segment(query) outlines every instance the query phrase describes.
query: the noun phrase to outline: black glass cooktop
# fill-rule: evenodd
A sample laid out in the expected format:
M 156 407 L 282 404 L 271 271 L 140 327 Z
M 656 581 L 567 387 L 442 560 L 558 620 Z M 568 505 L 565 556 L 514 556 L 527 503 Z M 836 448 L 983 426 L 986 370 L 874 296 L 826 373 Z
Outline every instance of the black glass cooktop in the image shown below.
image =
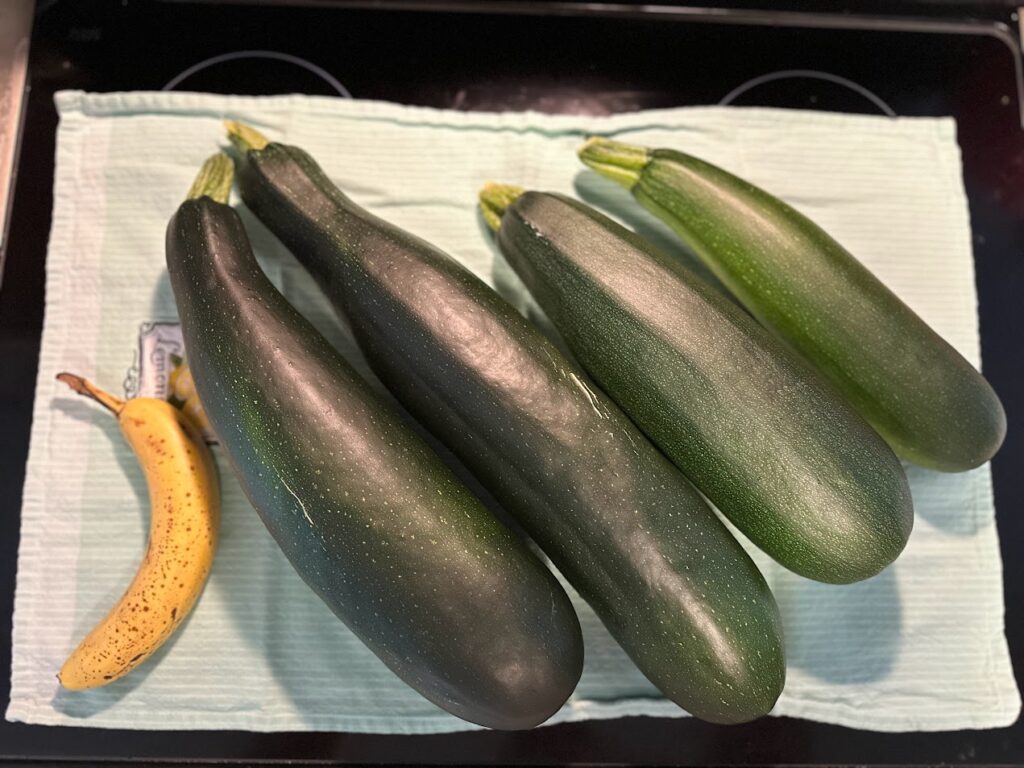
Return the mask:
M 896 115 L 952 115 L 957 118 L 974 233 L 985 373 L 1003 399 L 1010 421 L 1007 441 L 994 462 L 995 492 L 1005 571 L 1007 633 L 1018 678 L 1024 668 L 1024 458 L 1024 335 L 1020 296 L 1024 288 L 1024 147 L 1019 26 L 1010 3 L 896 2 L 849 3 L 822 13 L 823 3 L 765 4 L 765 11 L 746 1 L 715 8 L 630 3 L 381 1 L 264 3 L 38 0 L 29 71 L 30 87 L 0 300 L 0 655 L 0 670 L 10 669 L 9 640 L 20 505 L 43 307 L 44 260 L 50 221 L 55 126 L 53 91 L 68 88 L 102 91 L 163 88 L 249 94 L 299 92 L 375 99 L 467 110 L 524 110 L 597 114 L 692 104 L 760 105 Z M 337 733 L 263 734 L 235 732 L 122 732 L 0 723 L 0 757 L 58 760 L 306 760 L 350 762 L 666 764 L 861 763 L 1024 763 L 1024 724 L 986 732 L 878 734 L 784 718 L 767 718 L 745 726 L 719 727 L 688 719 L 631 719 L 548 727 L 525 733 L 482 732 L 428 737 L 385 737 Z M 2 674 L 0 702 L 6 708 L 7 674 Z

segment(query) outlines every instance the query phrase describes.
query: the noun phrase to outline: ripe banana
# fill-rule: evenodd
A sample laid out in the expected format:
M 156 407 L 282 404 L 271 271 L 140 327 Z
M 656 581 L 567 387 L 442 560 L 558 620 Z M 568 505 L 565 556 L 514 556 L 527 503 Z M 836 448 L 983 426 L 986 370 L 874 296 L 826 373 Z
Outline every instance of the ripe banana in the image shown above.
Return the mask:
M 200 429 L 204 433 L 212 434 L 212 430 L 207 416 L 198 397 L 191 371 L 187 363 L 179 358 L 168 378 L 168 387 L 170 391 L 171 398 L 181 403 L 180 407 Z
M 219 482 L 212 456 L 194 424 L 170 403 L 149 397 L 122 401 L 73 374 L 61 373 L 57 378 L 79 393 L 98 401 L 116 415 L 123 434 L 139 460 L 146 477 L 151 506 L 150 534 L 146 554 L 131 585 L 106 617 L 88 635 L 65 662 L 57 677 L 66 689 L 78 690 L 103 686 L 127 674 L 157 650 L 188 614 L 207 580 L 217 543 L 220 507 Z

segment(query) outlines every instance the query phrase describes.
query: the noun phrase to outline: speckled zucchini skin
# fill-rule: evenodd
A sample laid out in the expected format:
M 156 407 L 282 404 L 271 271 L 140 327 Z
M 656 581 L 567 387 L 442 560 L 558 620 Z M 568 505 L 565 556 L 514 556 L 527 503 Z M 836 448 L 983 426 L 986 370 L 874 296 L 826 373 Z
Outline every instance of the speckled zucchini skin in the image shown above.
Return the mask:
M 204 197 L 181 205 L 167 230 L 167 261 L 197 392 L 249 499 L 298 573 L 352 631 L 407 683 L 437 705 L 462 718 L 494 728 L 513 729 L 537 725 L 554 713 L 573 691 L 582 669 L 582 634 L 569 599 L 549 570 L 483 507 L 428 448 L 275 289 L 256 264 L 240 219 L 233 209 Z
M 238 183 L 246 204 L 298 256 L 349 323 L 373 368 L 400 401 L 460 458 L 531 535 L 596 612 L 645 675 L 670 698 L 700 718 L 723 723 L 743 722 L 769 712 L 784 687 L 785 670 L 780 621 L 773 597 L 755 565 L 687 481 L 591 381 L 495 292 L 440 250 L 365 211 L 342 194 L 310 157 L 297 148 L 274 144 L 248 153 L 239 168 Z
M 994 456 L 1005 436 L 1006 418 L 1000 400 L 981 374 L 842 246 L 805 216 L 766 192 L 706 162 L 678 152 L 658 149 L 650 152 L 650 161 L 631 190 L 638 201 L 669 224 L 755 316 L 794 346 L 827 375 L 900 456 L 921 465 L 945 471 L 962 471 L 978 466 Z
M 499 240 L 503 253 L 566 340 L 574 354 L 599 384 L 722 512 L 757 545 L 786 567 L 811 579 L 838 584 L 871 577 L 895 559 L 905 545 L 912 526 L 912 504 L 906 476 L 894 453 L 825 380 L 718 292 L 638 236 L 582 203 L 554 194 L 527 192 L 508 208 L 502 219 Z

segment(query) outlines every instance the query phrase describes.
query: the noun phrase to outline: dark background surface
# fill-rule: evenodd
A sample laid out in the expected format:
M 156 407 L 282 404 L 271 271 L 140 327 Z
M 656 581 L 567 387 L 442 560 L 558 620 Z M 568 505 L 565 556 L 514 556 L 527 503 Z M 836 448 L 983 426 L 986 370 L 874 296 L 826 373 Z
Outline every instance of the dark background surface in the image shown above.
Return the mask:
M 453 3 L 392 3 L 400 9 L 360 8 L 313 0 L 285 7 L 127 1 L 89 2 L 39 0 L 31 53 L 29 98 L 0 299 L 0 618 L 0 670 L 10 669 L 10 630 L 20 507 L 42 318 L 45 253 L 50 223 L 55 127 L 53 91 L 69 87 L 97 91 L 159 89 L 189 67 L 211 56 L 250 48 L 295 54 L 325 69 L 357 97 L 450 108 L 595 113 L 718 102 L 753 78 L 784 70 L 813 70 L 848 79 L 870 91 L 899 115 L 954 115 L 957 119 L 974 234 L 985 373 L 1003 399 L 1009 418 L 1008 438 L 992 465 L 1006 584 L 1007 634 L 1018 679 L 1024 669 L 1024 549 L 1024 335 L 1019 299 L 1024 286 L 1024 141 L 1018 95 L 1019 40 L 1011 3 L 900 2 L 848 4 L 821 14 L 824 3 L 787 3 L 797 16 L 763 14 L 753 2 L 732 2 L 733 14 L 643 13 L 636 6 L 590 10 L 557 3 L 483 3 L 486 13 L 464 13 Z M 525 733 L 483 732 L 423 737 L 313 733 L 261 734 L 238 732 L 124 732 L 0 723 L 0 756 L 64 759 L 336 760 L 346 762 L 685 764 L 720 763 L 1024 763 L 1024 723 L 1006 729 L 928 734 L 879 734 L 785 718 L 766 718 L 745 726 L 719 727 L 688 719 L 635 718 L 548 727 Z M 264 60 L 257 78 L 251 60 L 216 64 L 181 81 L 178 89 L 232 93 L 334 93 L 327 81 L 291 63 Z M 876 113 L 880 106 L 847 85 L 795 76 L 749 88 L 734 103 Z M 6 708 L 9 682 L 2 673 L 0 702 Z

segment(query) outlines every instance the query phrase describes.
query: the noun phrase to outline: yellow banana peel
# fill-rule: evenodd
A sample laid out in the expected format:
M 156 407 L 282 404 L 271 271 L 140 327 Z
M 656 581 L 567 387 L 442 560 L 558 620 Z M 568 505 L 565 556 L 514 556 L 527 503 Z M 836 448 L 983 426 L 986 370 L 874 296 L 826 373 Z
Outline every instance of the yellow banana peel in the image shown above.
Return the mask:
M 212 431 L 206 414 L 198 397 L 191 371 L 187 363 L 183 361 L 175 365 L 168 378 L 168 388 L 172 399 L 179 403 L 182 410 L 189 415 L 202 432 L 208 433 Z
M 119 679 L 150 657 L 170 636 L 189 613 L 205 585 L 217 545 L 220 510 L 219 481 L 212 455 L 190 418 L 164 400 L 138 397 L 124 402 L 79 377 L 64 372 L 56 377 L 76 391 L 99 402 L 115 414 L 123 434 L 142 466 L 147 482 L 151 507 L 150 532 L 146 553 L 130 586 L 108 615 L 83 639 L 61 668 L 57 678 L 66 689 L 76 690 L 100 687 Z

